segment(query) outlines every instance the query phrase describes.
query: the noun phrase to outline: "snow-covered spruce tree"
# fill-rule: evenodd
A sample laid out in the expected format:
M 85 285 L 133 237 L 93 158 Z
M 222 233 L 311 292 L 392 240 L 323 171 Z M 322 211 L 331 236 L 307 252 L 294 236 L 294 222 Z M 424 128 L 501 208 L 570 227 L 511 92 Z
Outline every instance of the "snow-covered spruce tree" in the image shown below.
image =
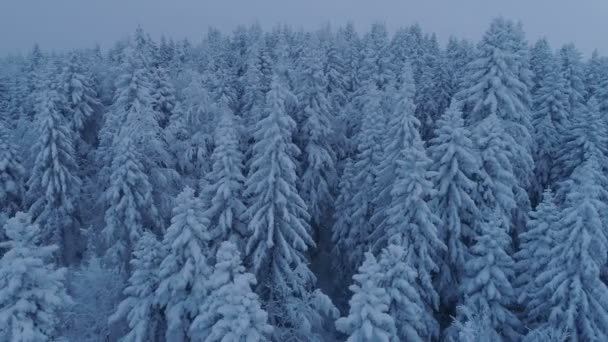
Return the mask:
M 24 182 L 25 170 L 21 163 L 21 159 L 18 155 L 17 148 L 12 136 L 9 132 L 5 122 L 0 119 L 0 215 L 12 216 L 22 207 L 24 194 Z M 0 216 L 0 225 L 3 225 L 3 220 Z
M 63 73 L 61 77 L 64 83 L 62 91 L 66 98 L 66 115 L 74 131 L 81 136 L 83 140 L 90 144 L 94 142 L 96 131 L 86 131 L 87 123 L 97 121 L 94 117 L 100 109 L 101 104 L 91 78 L 85 72 L 81 59 L 78 54 L 73 53 L 68 63 L 64 68 Z
M 375 251 L 379 251 L 387 241 L 380 241 L 379 246 L 374 246 L 386 233 L 386 210 L 391 201 L 391 194 L 396 178 L 399 163 L 398 158 L 401 151 L 410 146 L 420 127 L 420 123 L 416 118 L 414 100 L 415 90 L 412 70 L 409 64 L 405 63 L 402 68 L 403 72 L 400 78 L 400 84 L 393 94 L 395 104 L 386 127 L 388 132 L 382 139 L 381 154 L 379 163 L 376 167 L 376 178 L 374 184 L 374 192 L 376 196 L 373 200 L 374 210 L 371 220 L 375 230 L 369 240 Z
M 109 318 L 109 323 L 115 323 L 123 319 L 127 321 L 128 329 L 125 335 L 119 339 L 123 342 L 159 342 L 163 340 L 164 319 L 162 313 L 162 308 L 159 304 L 155 292 L 159 282 L 158 270 L 164 253 L 164 246 L 159 242 L 154 234 L 149 232 L 144 232 L 140 238 L 133 253 L 133 257 L 130 261 L 133 271 L 123 292 L 125 297 L 114 312 Z
M 269 341 L 273 329 L 267 322 L 268 315 L 261 307 L 259 297 L 251 290 L 256 283 L 255 277 L 251 274 L 245 272 L 237 246 L 231 242 L 223 242 L 217 252 L 215 265 L 207 286 L 209 294 L 203 301 L 197 315 L 190 328 L 191 341 L 219 342 L 224 341 L 247 342 L 260 342 Z
M 111 316 L 115 312 L 118 305 L 124 298 L 122 292 L 125 288 L 125 279 L 110 266 L 104 265 L 101 257 L 90 257 L 77 268 L 71 271 L 67 284 L 69 293 L 76 305 L 63 312 L 62 319 L 62 336 L 69 341 L 98 342 L 101 337 L 110 340 L 115 340 L 124 332 L 110 324 L 106 318 Z
M 598 91 L 597 92 L 597 98 L 602 114 L 606 115 L 607 112 L 608 114 L 608 76 L 607 74 L 600 82 L 600 86 Z M 606 70 L 608 70 L 608 67 L 606 67 Z
M 438 234 L 447 247 L 447 252 L 442 255 L 437 283 L 443 304 L 449 309 L 461 296 L 458 290 L 463 274 L 463 270 L 468 252 L 468 247 L 473 240 L 473 222 L 481 216 L 475 199 L 478 195 L 477 182 L 480 176 L 481 168 L 481 161 L 472 141 L 470 132 L 464 125 L 461 112 L 454 102 L 438 121 L 435 136 L 429 143 L 429 154 L 433 162 L 431 168 L 434 172 L 433 183 L 437 193 L 433 202 L 433 207 L 440 219 L 438 227 Z
M 517 181 L 514 175 L 511 161 L 509 147 L 515 144 L 511 136 L 502 129 L 501 122 L 494 114 L 482 120 L 474 129 L 473 134 L 474 143 L 480 155 L 481 163 L 481 179 L 478 183 L 478 195 L 475 199 L 478 207 L 481 211 L 493 211 L 495 215 L 499 215 L 504 224 L 509 233 L 513 225 L 513 211 L 517 207 L 515 196 L 514 187 L 517 187 Z
M 584 69 L 583 68 L 582 55 L 572 43 L 563 46 L 558 52 L 558 56 L 561 66 L 562 75 L 564 79 L 564 86 L 566 95 L 568 99 L 568 106 L 567 110 L 570 118 L 574 118 L 580 110 L 584 107 L 585 99 Z
M 220 120 L 215 132 L 215 147 L 211 156 L 212 170 L 206 176 L 206 185 L 202 190 L 201 197 L 205 199 L 205 208 L 204 215 L 209 221 L 209 238 L 213 241 L 223 241 L 230 239 L 240 244 L 246 235 L 246 230 L 244 213 L 246 209 L 243 196 L 245 178 L 243 174 L 243 158 L 239 143 L 239 122 L 227 105 L 223 105 Z M 216 244 L 213 247 L 214 251 L 220 245 Z
M 599 199 L 606 197 L 606 190 L 599 183 L 601 171 L 595 158 L 591 158 L 576 168 L 569 179 L 561 187 L 567 190 L 564 206 L 559 218 L 557 230 L 554 234 L 555 244 L 547 258 L 549 263 L 545 270 L 536 278 L 535 285 L 541 292 L 534 295 L 543 306 L 538 308 L 539 313 L 548 314 L 548 324 L 551 328 L 568 332 L 570 341 L 599 341 L 608 339 L 608 288 L 600 278 L 601 268 L 605 266 L 607 259 L 608 238 L 601 218 L 607 209 L 606 204 Z
M 597 100 L 591 97 L 586 106 L 580 106 L 581 109 L 569 122 L 564 133 L 563 141 L 560 145 L 557 154 L 557 166 L 555 172 L 555 181 L 562 181 L 568 179 L 574 169 L 592 157 L 595 157 L 601 169 L 604 170 L 608 169 L 608 148 L 606 144 L 608 141 L 608 128 L 606 120 L 602 116 L 600 112 Z
M 159 66 L 152 72 L 152 86 L 153 108 L 158 116 L 158 122 L 161 127 L 166 127 L 175 107 L 176 103 L 175 89 L 170 79 L 167 71 L 163 67 Z
M 336 278 L 345 281 L 352 276 L 350 272 L 353 270 L 349 257 L 353 246 L 356 246 L 356 241 L 350 240 L 356 236 L 350 234 L 353 228 L 352 223 L 352 218 L 356 208 L 353 197 L 356 186 L 354 182 L 355 168 L 354 163 L 351 158 L 347 158 L 344 162 L 344 170 L 340 179 L 338 187 L 338 194 L 334 206 L 334 220 L 332 228 L 332 242 L 334 246 L 332 253 L 335 257 L 332 263 L 337 274 Z
M 0 260 L 0 339 L 4 341 L 23 342 L 40 342 L 52 340 L 58 337 L 55 333 L 58 323 L 59 311 L 72 304 L 71 298 L 67 295 L 64 283 L 66 272 L 66 268 L 56 268 L 52 261 L 52 255 L 58 248 L 54 245 L 40 245 L 41 239 L 41 231 L 37 225 L 32 223 L 29 214 L 18 212 L 14 217 L 8 220 L 4 228 L 8 241 L 0 243 L 0 248 L 7 250 Z
M 374 342 L 395 342 L 399 341 L 394 318 L 389 313 L 389 309 L 391 300 L 386 290 L 380 286 L 380 281 L 383 276 L 380 266 L 373 255 L 369 252 L 365 254 L 365 259 L 357 274 L 353 276 L 355 283 L 348 288 L 354 293 L 350 301 L 350 311 L 348 316 L 338 319 L 335 324 L 337 329 L 348 337 L 346 341 L 351 342 L 367 341 Z
M 467 72 L 464 89 L 455 96 L 463 102 L 466 121 L 470 124 L 476 123 L 491 115 L 495 115 L 505 130 L 513 139 L 514 144 L 511 148 L 513 152 L 510 158 L 516 176 L 522 187 L 527 187 L 533 172 L 533 160 L 530 154 L 533 149 L 532 130 L 529 103 L 529 88 L 522 76 L 526 61 L 521 58 L 521 51 L 517 50 L 519 28 L 512 22 L 499 17 L 493 21 L 483 37 L 477 48 L 477 58 L 467 66 Z
M 547 75 L 555 71 L 561 75 L 561 67 L 555 64 L 555 57 L 549 44 L 546 38 L 541 38 L 530 48 L 530 68 L 533 74 L 532 81 L 532 86 L 530 90 L 532 96 L 535 103 L 537 102 L 535 98 L 538 96 L 539 89 L 545 84 L 547 84 Z M 556 66 L 558 70 L 555 70 Z
M 535 327 L 541 322 L 546 322 L 548 312 L 545 298 L 538 295 L 543 293 L 544 289 L 537 286 L 543 282 L 538 278 L 547 270 L 550 261 L 551 251 L 555 246 L 555 233 L 559 224 L 559 211 L 554 202 L 553 193 L 549 190 L 544 192 L 542 201 L 535 210 L 531 212 L 526 231 L 519 236 L 520 242 L 520 249 L 515 255 L 517 277 L 514 282 L 518 290 L 518 301 L 523 307 L 523 315 L 525 323 L 530 327 Z
M 381 278 L 378 285 L 387 291 L 390 301 L 388 313 L 394 318 L 397 330 L 397 334 L 402 341 L 420 342 L 430 340 L 435 332 L 439 330 L 437 323 L 433 317 L 433 313 L 426 309 L 421 297 L 415 286 L 417 276 L 417 272 L 407 264 L 407 252 L 402 246 L 391 244 L 382 250 L 378 262 L 380 268 Z
M 462 291 L 465 298 L 464 305 L 470 306 L 477 302 L 488 309 L 489 321 L 492 328 L 508 341 L 518 341 L 521 323 L 511 308 L 516 302 L 516 294 L 511 283 L 514 276 L 514 262 L 508 252 L 511 242 L 506 224 L 499 210 L 493 211 L 484 211 L 475 229 L 477 234 L 475 243 L 470 249 L 470 256 L 465 265 L 465 272 L 462 283 Z
M 38 137 L 33 146 L 32 153 L 36 156 L 27 186 L 27 199 L 30 204 L 29 211 L 36 223 L 40 225 L 42 241 L 59 245 L 61 253 L 61 258 L 64 263 L 73 262 L 78 255 L 79 251 L 78 202 L 81 182 L 77 174 L 78 168 L 74 158 L 73 134 L 60 111 L 63 105 L 63 100 L 52 86 L 41 93 L 37 106 L 38 118 L 37 129 Z
M 472 43 L 466 40 L 459 40 L 453 37 L 448 40 L 445 50 L 445 54 L 448 72 L 450 79 L 451 98 L 452 97 L 461 90 L 466 72 L 466 66 L 470 63 L 473 58 L 473 51 L 474 51 Z
M 168 248 L 167 254 L 159 267 L 159 284 L 156 293 L 159 302 L 165 309 L 167 324 L 166 339 L 170 341 L 181 341 L 187 339 L 189 327 L 197 314 L 206 294 L 205 283 L 210 273 L 208 262 L 210 248 L 209 223 L 203 212 L 203 202 L 195 196 L 193 189 L 186 187 L 177 197 L 172 219 L 163 240 L 163 245 Z
M 265 117 L 257 123 L 254 137 L 255 141 L 250 170 L 246 182 L 246 195 L 249 200 L 246 215 L 249 221 L 248 226 L 249 236 L 246 248 L 246 252 L 259 283 L 258 290 L 263 300 L 268 302 L 270 321 L 273 325 L 296 325 L 300 322 L 290 321 L 291 314 L 281 317 L 275 315 L 278 309 L 271 306 L 281 306 L 288 298 L 305 294 L 315 279 L 307 264 L 306 251 L 315 244 L 310 235 L 309 218 L 305 204 L 296 190 L 296 170 L 295 159 L 300 152 L 291 140 L 295 125 L 293 119 L 286 114 L 281 95 L 281 84 L 275 76 L 271 90 L 267 95 Z
M 117 152 L 118 146 L 123 137 L 128 135 L 137 151 L 141 154 L 140 162 L 145 166 L 145 171 L 152 185 L 153 195 L 160 212 L 164 217 L 168 217 L 172 206 L 173 196 L 177 189 L 175 184 L 179 182 L 177 173 L 171 168 L 174 162 L 172 157 L 168 151 L 166 136 L 160 125 L 161 117 L 153 108 L 152 88 L 150 82 L 150 73 L 146 66 L 146 57 L 137 49 L 127 47 L 123 53 L 123 61 L 119 68 L 119 75 L 116 81 L 115 99 L 100 135 L 100 149 L 102 168 L 110 165 L 110 160 Z M 109 177 L 109 170 L 105 170 L 102 176 Z
M 376 183 L 382 158 L 383 130 L 385 126 L 383 110 L 380 103 L 381 94 L 373 82 L 366 82 L 363 102 L 361 129 L 356 137 L 357 145 L 356 155 L 354 156 L 353 181 L 354 185 L 351 203 L 354 207 L 352 208 L 351 225 L 345 241 L 350 244 L 346 247 L 350 261 L 350 268 L 353 269 L 362 262 L 363 255 L 369 245 L 369 236 L 373 231 L 373 227 L 370 221 L 374 211 L 374 202 L 377 197 L 377 190 Z
M 212 151 L 213 129 L 216 123 L 215 110 L 207 89 L 203 87 L 201 75 L 197 72 L 187 71 L 181 76 L 186 84 L 179 95 L 178 100 L 169 124 L 165 130 L 169 143 L 169 151 L 174 157 L 184 184 L 195 184 L 210 168 L 210 155 Z
M 564 82 L 559 67 L 553 58 L 550 57 L 543 62 L 547 70 L 536 92 L 535 103 L 535 111 L 533 115 L 533 125 L 535 129 L 534 137 L 536 141 L 536 148 L 534 156 L 535 162 L 535 175 L 533 184 L 533 202 L 537 203 L 542 192 L 547 188 L 555 186 L 556 177 L 560 174 L 560 166 L 557 162 L 558 158 L 558 149 L 560 145 L 564 143 L 563 136 L 566 134 L 565 129 L 568 125 L 568 100 L 564 88 Z
M 591 58 L 585 63 L 584 72 L 585 75 L 584 82 L 586 89 L 585 93 L 586 97 L 585 99 L 587 100 L 592 97 L 598 98 L 602 90 L 602 81 L 608 78 L 608 61 L 603 55 L 602 57 L 596 49 L 592 53 Z
M 330 208 L 333 201 L 333 194 L 337 176 L 335 167 L 336 157 L 332 146 L 333 128 L 330 111 L 331 107 L 326 95 L 327 81 L 322 69 L 323 61 L 318 48 L 310 48 L 303 61 L 304 68 L 302 72 L 298 97 L 304 122 L 300 128 L 298 136 L 301 143 L 301 149 L 302 153 L 300 166 L 299 193 L 306 204 L 311 218 L 311 223 L 321 225 Z
M 384 90 L 394 81 L 395 77 L 394 71 L 391 66 L 391 58 L 389 46 L 389 35 L 385 24 L 381 23 L 375 23 L 371 25 L 370 31 L 365 36 L 363 40 L 363 47 L 360 73 L 361 81 L 365 83 L 370 82 L 375 85 L 378 90 Z
M 490 318 L 490 308 L 484 300 L 478 298 L 474 300 L 469 300 L 466 305 L 461 305 L 457 307 L 457 317 L 450 327 L 447 328 L 444 334 L 444 338 L 446 342 L 484 342 L 488 341 L 503 342 L 504 340 L 497 331 Z
M 430 170 L 431 161 L 427 155 L 418 131 L 419 123 L 415 116 L 406 111 L 402 114 L 400 123 L 401 131 L 395 140 L 400 147 L 395 147 L 396 154 L 393 160 L 395 164 L 394 180 L 390 188 L 390 198 L 383 210 L 381 222 L 372 237 L 375 246 L 383 246 L 389 243 L 401 245 L 408 250 L 408 264 L 419 273 L 414 286 L 422 298 L 426 309 L 430 312 L 437 309 L 439 304 L 439 297 L 432 283 L 432 277 L 438 270 L 439 253 L 446 248 L 438 236 L 437 227 L 440 219 L 431 211 L 430 202 L 435 194 L 431 180 L 432 174 Z M 431 336 L 437 336 L 439 331 L 430 331 Z
M 564 342 L 569 341 L 570 335 L 567 331 L 558 329 L 547 325 L 529 331 L 522 340 L 522 342 Z
M 142 234 L 146 230 L 159 232 L 160 222 L 157 210 L 152 199 L 152 189 L 143 165 L 140 161 L 141 157 L 129 138 L 125 137 L 123 141 L 119 142 L 111 167 L 110 183 L 109 188 L 105 190 L 104 199 L 108 205 L 104 218 L 105 226 L 102 231 L 107 250 L 105 254 L 107 262 L 122 269 L 126 276 L 130 273 L 129 261 L 131 258 L 131 254 Z

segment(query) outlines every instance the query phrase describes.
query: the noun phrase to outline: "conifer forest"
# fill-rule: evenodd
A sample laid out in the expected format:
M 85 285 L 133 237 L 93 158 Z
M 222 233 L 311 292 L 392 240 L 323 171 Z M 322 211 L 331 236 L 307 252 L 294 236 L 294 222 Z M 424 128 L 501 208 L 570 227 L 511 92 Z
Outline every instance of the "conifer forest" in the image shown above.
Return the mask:
M 487 342 L 608 342 L 608 58 L 596 53 L 586 56 L 573 44 L 552 47 L 546 39 L 528 40 L 524 24 L 501 17 L 492 20 L 478 42 L 455 37 L 443 42 L 417 24 L 392 31 L 380 22 L 359 30 L 352 24 L 307 30 L 286 25 L 264 28 L 257 24 L 226 32 L 211 28 L 197 41 L 154 38 L 141 27 L 112 45 L 57 52 L 34 46 L 27 53 L 0 57 L 0 342 L 192 342 Z

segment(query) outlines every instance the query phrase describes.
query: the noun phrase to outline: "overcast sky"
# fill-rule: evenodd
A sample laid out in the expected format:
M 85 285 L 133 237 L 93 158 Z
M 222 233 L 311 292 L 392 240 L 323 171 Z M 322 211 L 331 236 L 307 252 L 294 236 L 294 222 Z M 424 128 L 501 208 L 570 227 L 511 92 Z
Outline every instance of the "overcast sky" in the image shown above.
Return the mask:
M 209 26 L 215 26 L 226 32 L 230 31 L 238 25 L 259 22 L 266 28 L 279 23 L 287 23 L 299 28 L 314 29 L 327 22 L 337 26 L 351 20 L 360 29 L 366 29 L 372 22 L 385 22 L 390 29 L 419 22 L 426 32 L 436 32 L 442 43 L 451 35 L 478 40 L 492 18 L 500 15 L 523 22 L 529 39 L 534 40 L 542 36 L 547 37 L 554 47 L 572 41 L 588 56 L 595 47 L 604 55 L 608 55 L 608 0 L 245 0 L 0 0 L 0 56 L 10 53 L 27 52 L 37 41 L 44 50 L 60 50 L 92 46 L 97 43 L 106 48 L 114 41 L 131 33 L 139 24 L 154 37 L 158 38 L 162 34 L 176 38 L 188 37 L 194 42 L 200 41 Z

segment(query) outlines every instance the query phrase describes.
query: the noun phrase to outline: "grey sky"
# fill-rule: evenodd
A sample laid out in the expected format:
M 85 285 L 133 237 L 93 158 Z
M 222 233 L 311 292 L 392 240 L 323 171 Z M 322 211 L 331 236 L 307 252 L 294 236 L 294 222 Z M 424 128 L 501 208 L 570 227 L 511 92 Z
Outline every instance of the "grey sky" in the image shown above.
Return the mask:
M 588 56 L 595 47 L 604 55 L 608 55 L 608 0 L 246 0 L 0 0 L 0 55 L 28 51 L 36 41 L 46 50 L 59 50 L 93 46 L 96 42 L 106 47 L 116 40 L 133 32 L 138 23 L 155 38 L 163 34 L 176 38 L 188 37 L 196 42 L 200 41 L 209 26 L 215 26 L 226 32 L 241 24 L 250 24 L 258 21 L 266 28 L 278 23 L 285 23 L 314 30 L 327 21 L 337 26 L 351 20 L 361 29 L 365 29 L 373 22 L 385 22 L 390 29 L 418 22 L 426 32 L 436 32 L 442 41 L 451 35 L 478 40 L 492 18 L 499 15 L 523 21 L 529 39 L 534 40 L 541 36 L 546 36 L 554 47 L 572 41 Z

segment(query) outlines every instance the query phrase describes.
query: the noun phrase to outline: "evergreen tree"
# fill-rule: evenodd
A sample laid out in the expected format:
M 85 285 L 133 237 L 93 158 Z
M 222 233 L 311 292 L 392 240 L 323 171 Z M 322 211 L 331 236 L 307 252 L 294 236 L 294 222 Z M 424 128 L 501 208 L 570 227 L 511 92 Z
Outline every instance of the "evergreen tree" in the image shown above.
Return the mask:
M 366 253 L 364 262 L 359 269 L 359 273 L 353 277 L 355 284 L 349 287 L 353 294 L 350 302 L 350 311 L 348 316 L 338 319 L 335 323 L 338 330 L 348 336 L 347 342 L 369 341 L 380 342 L 394 342 L 399 341 L 395 324 L 395 319 L 388 313 L 390 304 L 390 298 L 386 290 L 378 285 L 382 276 L 381 269 L 372 253 Z
M 355 185 L 354 181 L 355 169 L 354 163 L 351 158 L 347 158 L 344 163 L 344 169 L 338 186 L 339 192 L 334 205 L 334 220 L 332 228 L 332 235 L 331 239 L 334 246 L 333 254 L 337 257 L 333 263 L 337 272 L 342 276 L 350 277 L 349 271 L 352 269 L 352 248 L 356 245 L 357 241 L 351 240 L 357 236 L 350 232 L 354 229 L 352 225 L 352 219 L 356 208 L 353 197 L 355 190 Z
M 37 128 L 38 138 L 33 147 L 32 151 L 36 158 L 27 184 L 28 190 L 27 195 L 30 205 L 29 211 L 35 222 L 42 227 L 41 239 L 46 242 L 51 242 L 60 246 L 63 262 L 73 262 L 78 252 L 79 237 L 78 218 L 78 200 L 81 182 L 77 174 L 78 169 L 74 158 L 73 135 L 60 111 L 63 104 L 62 99 L 52 86 L 41 94 L 37 107 L 38 115 L 38 121 Z
M 513 224 L 513 212 L 517 206 L 515 196 L 514 187 L 517 187 L 517 181 L 514 176 L 509 147 L 516 143 L 502 128 L 498 119 L 495 115 L 491 115 L 478 124 L 473 131 L 475 145 L 479 152 L 482 166 L 481 179 L 478 183 L 478 189 L 479 197 L 475 199 L 478 207 L 482 212 L 489 210 L 494 212 L 495 215 L 499 215 L 503 225 L 510 231 Z
M 251 289 L 256 283 L 255 277 L 251 274 L 245 272 L 245 268 L 241 264 L 240 254 L 236 245 L 230 242 L 223 242 L 219 248 L 216 258 L 216 263 L 207 286 L 210 295 L 204 299 L 198 314 L 194 320 L 190 329 L 190 333 L 193 341 L 203 341 L 207 342 L 220 341 L 251 342 L 269 341 L 272 328 L 267 322 L 267 314 L 261 307 L 258 296 Z
M 533 182 L 536 203 L 539 196 L 544 189 L 554 186 L 555 177 L 561 173 L 560 169 L 560 165 L 556 163 L 558 156 L 557 150 L 563 142 L 563 136 L 568 125 L 568 112 L 567 114 L 568 102 L 564 87 L 564 82 L 557 64 L 551 59 L 544 61 L 545 68 L 548 68 L 541 84 L 537 91 L 537 96 L 535 99 L 535 106 L 536 110 L 533 116 L 533 123 L 535 130 L 535 138 L 537 145 L 535 156 L 535 182 Z
M 111 166 L 110 187 L 105 191 L 104 198 L 108 204 L 104 218 L 105 226 L 102 231 L 107 248 L 106 257 L 111 264 L 118 265 L 128 275 L 130 269 L 128 262 L 132 252 L 144 231 L 158 231 L 160 227 L 158 213 L 152 199 L 152 188 L 144 171 L 144 167 L 140 161 L 140 157 L 130 139 L 126 138 L 120 144 Z
M 469 300 L 465 305 L 457 306 L 457 318 L 447 330 L 446 328 L 445 340 L 448 342 L 479 342 L 492 341 L 501 342 L 504 340 L 497 331 L 492 322 L 490 316 L 490 312 L 491 308 L 480 298 L 473 300 Z
M 177 197 L 172 219 L 163 240 L 163 245 L 168 247 L 168 251 L 159 268 L 159 283 L 156 293 L 158 300 L 165 309 L 167 324 L 166 340 L 184 340 L 192 322 L 199 312 L 199 308 L 206 294 L 205 284 L 210 272 L 208 264 L 210 238 L 208 228 L 210 223 L 203 214 L 203 203 L 195 197 L 193 189 L 186 187 Z
M 530 215 L 526 232 L 520 234 L 520 250 L 515 254 L 517 278 L 515 284 L 518 288 L 518 302 L 524 306 L 524 312 L 525 322 L 531 326 L 535 326 L 540 322 L 546 321 L 546 298 L 539 296 L 545 290 L 538 284 L 543 284 L 538 277 L 546 271 L 550 262 L 551 251 L 555 246 L 555 232 L 559 224 L 559 213 L 551 191 L 544 191 L 543 200 Z
M 530 68 L 533 74 L 532 83 L 532 88 L 529 90 L 535 99 L 539 94 L 540 88 L 548 84 L 547 76 L 552 73 L 560 73 L 561 68 L 553 63 L 555 59 L 551 48 L 546 38 L 541 38 L 534 44 L 530 51 Z
M 57 268 L 51 263 L 52 255 L 58 248 L 53 245 L 40 245 L 41 239 L 41 231 L 37 225 L 31 223 L 31 217 L 27 214 L 19 212 L 12 218 L 8 220 L 4 228 L 8 241 L 0 243 L 0 247 L 7 250 L 0 260 L 0 339 L 5 341 L 24 342 L 41 342 L 55 339 L 59 314 L 61 310 L 72 304 L 72 300 L 66 292 L 64 282 L 66 274 L 66 268 Z
M 205 200 L 205 217 L 209 220 L 210 234 L 210 239 L 214 241 L 237 240 L 245 238 L 246 233 L 245 229 L 244 214 L 246 209 L 243 196 L 245 178 L 243 174 L 243 156 L 239 148 L 239 135 L 238 120 L 225 104 L 215 134 L 215 147 L 211 156 L 212 170 L 207 176 L 207 187 L 202 189 L 202 196 Z
M 153 77 L 152 87 L 153 107 L 158 116 L 158 122 L 161 127 L 166 127 L 167 124 L 172 114 L 176 104 L 175 90 L 167 72 L 163 67 L 157 67 L 152 75 Z
M 383 210 L 381 222 L 373 233 L 372 238 L 376 245 L 381 246 L 390 243 L 401 245 L 408 250 L 408 262 L 417 271 L 418 276 L 415 288 L 423 299 L 426 310 L 431 311 L 438 308 L 439 300 L 437 293 L 432 283 L 433 274 L 438 271 L 438 255 L 446 247 L 438 237 L 437 226 L 440 220 L 431 210 L 429 203 L 435 194 L 432 185 L 430 167 L 431 161 L 426 154 L 418 129 L 420 123 L 409 111 L 403 111 L 399 123 L 401 127 L 396 139 L 392 141 L 397 147 L 390 149 L 397 152 L 392 160 L 394 164 L 394 179 L 390 189 L 390 198 Z M 436 336 L 439 331 L 433 331 L 431 335 Z
M 296 190 L 296 170 L 295 159 L 299 151 L 292 141 L 292 136 L 296 123 L 287 115 L 281 96 L 281 84 L 275 76 L 266 100 L 266 116 L 256 125 L 255 138 L 251 167 L 246 183 L 246 195 L 249 199 L 249 206 L 246 213 L 249 220 L 248 227 L 250 236 L 247 242 L 246 251 L 251 261 L 257 278 L 260 282 L 262 298 L 279 306 L 286 298 L 303 295 L 314 280 L 314 276 L 308 268 L 305 254 L 307 250 L 315 245 L 311 237 L 306 206 Z M 270 321 L 275 325 L 282 317 L 274 317 L 270 309 Z M 287 324 L 297 324 L 296 321 Z
M 303 62 L 305 66 L 301 78 L 301 90 L 298 96 L 304 122 L 300 128 L 299 138 L 301 142 L 302 153 L 300 167 L 299 192 L 307 206 L 312 222 L 317 225 L 321 225 L 333 201 L 333 192 L 337 176 L 335 167 L 336 157 L 331 143 L 333 134 L 332 119 L 330 115 L 331 106 L 326 96 L 327 81 L 322 69 L 322 60 L 317 49 L 312 48 L 306 55 Z
M 379 283 L 382 288 L 386 290 L 390 300 L 388 313 L 394 318 L 397 330 L 397 334 L 402 341 L 425 341 L 431 339 L 439 329 L 437 323 L 433 317 L 433 313 L 427 310 L 415 286 L 417 276 L 417 272 L 407 264 L 407 257 L 405 249 L 401 246 L 391 244 L 382 250 L 378 262 L 381 274 L 383 275 Z
M 159 283 L 158 267 L 160 266 L 164 251 L 163 246 L 151 232 L 144 232 L 140 238 L 133 253 L 133 257 L 130 262 L 133 270 L 126 287 L 123 292 L 125 296 L 109 319 L 111 323 L 126 319 L 128 326 L 128 331 L 119 341 L 127 342 L 162 341 L 163 320 L 161 307 L 158 303 L 155 291 Z
M 447 252 L 443 255 L 438 276 L 438 287 L 440 291 L 442 300 L 448 307 L 456 301 L 460 295 L 457 291 L 463 275 L 463 270 L 468 252 L 468 246 L 473 239 L 473 224 L 476 218 L 480 217 L 480 212 L 475 200 L 478 195 L 477 184 L 481 171 L 481 162 L 471 139 L 471 133 L 464 125 L 461 111 L 453 103 L 438 122 L 435 137 L 430 141 L 429 154 L 433 161 L 431 169 L 435 172 L 433 178 L 434 188 L 438 191 L 434 201 L 434 209 L 438 214 L 441 223 L 438 227 L 439 235 L 447 248 Z
M 450 78 L 450 92 L 451 98 L 460 91 L 462 90 L 467 69 L 466 66 L 472 61 L 474 53 L 473 54 L 474 49 L 471 42 L 464 40 L 459 40 L 451 36 L 445 49 L 445 54 L 447 66 L 448 74 Z
M 558 168 L 557 166 L 554 177 L 556 181 L 562 181 L 567 179 L 576 167 L 593 157 L 599 164 L 602 169 L 608 169 L 608 150 L 606 144 L 608 140 L 608 128 L 605 121 L 601 116 L 597 100 L 591 97 L 586 106 L 579 107 L 581 111 L 569 121 L 564 134 L 563 141 L 556 155 Z
M 597 50 L 594 50 L 592 54 L 591 59 L 587 61 L 584 70 L 585 74 L 584 83 L 586 88 L 585 92 L 586 96 L 585 100 L 589 100 L 592 96 L 598 98 L 602 90 L 602 81 L 608 77 L 608 60 L 606 57 L 600 56 Z
M 98 96 L 91 79 L 85 72 L 81 60 L 77 54 L 72 54 L 68 63 L 64 69 L 62 77 L 64 84 L 62 91 L 65 95 L 67 100 L 67 115 L 74 131 L 79 133 L 88 143 L 92 143 L 96 132 L 86 132 L 85 128 L 88 122 L 95 120 L 94 116 L 101 106 Z
M 395 105 L 388 122 L 386 135 L 382 141 L 382 150 L 381 159 L 376 167 L 377 176 L 374 186 L 374 193 L 378 196 L 373 199 L 374 211 L 371 221 L 374 226 L 376 231 L 371 238 L 372 245 L 385 234 L 384 222 L 386 219 L 386 210 L 391 201 L 391 190 L 393 189 L 396 178 L 398 165 L 398 158 L 401 151 L 410 146 L 419 128 L 420 124 L 415 115 L 415 107 L 414 103 L 415 89 L 412 71 L 410 66 L 406 63 L 403 67 L 403 74 L 400 78 L 401 83 L 398 90 L 395 90 Z
M 373 227 L 370 222 L 374 209 L 373 203 L 377 197 L 377 190 L 376 183 L 378 175 L 378 167 L 381 163 L 382 155 L 382 134 L 384 126 L 384 117 L 380 102 L 380 93 L 372 82 L 367 82 L 365 86 L 366 91 L 365 102 L 363 106 L 361 129 L 357 136 L 357 150 L 354 160 L 353 184 L 355 184 L 351 202 L 354 206 L 352 210 L 351 223 L 346 239 L 350 243 L 347 247 L 351 256 L 351 267 L 360 264 L 364 253 L 370 240 L 369 236 L 373 231 Z
M 17 155 L 18 152 L 15 144 L 13 138 L 2 120 L 0 120 L 0 208 L 0 212 L 8 216 L 14 215 L 23 205 L 24 187 L 24 182 L 25 170 L 21 163 L 21 158 Z M 4 223 L 0 216 L 0 225 Z
M 563 189 L 567 189 L 564 206 L 559 217 L 558 227 L 554 234 L 555 244 L 547 257 L 548 265 L 535 281 L 535 286 L 542 291 L 535 295 L 541 305 L 537 311 L 548 316 L 548 324 L 553 329 L 568 332 L 570 341 L 583 341 L 604 340 L 608 338 L 608 289 L 600 277 L 600 271 L 606 262 L 606 250 L 608 242 L 602 218 L 607 206 L 601 199 L 606 197 L 606 190 L 597 183 L 601 178 L 599 166 L 594 157 L 583 163 L 574 170 L 570 179 L 563 184 Z
M 509 341 L 516 341 L 519 337 L 520 323 L 516 315 L 510 309 L 515 303 L 515 292 L 511 284 L 514 273 L 514 262 L 508 252 L 511 241 L 507 233 L 508 229 L 500 213 L 484 211 L 482 220 L 476 228 L 477 234 L 475 243 L 470 250 L 471 255 L 465 266 L 465 275 L 462 285 L 466 306 L 476 305 L 476 302 L 488 309 L 489 321 L 493 329 Z
M 569 114 L 570 118 L 574 118 L 584 105 L 585 103 L 585 97 L 584 72 L 581 54 L 573 44 L 566 44 L 559 50 L 558 54 L 561 66 L 562 74 L 565 81 L 565 92 L 568 99 L 568 106 L 567 111 Z
M 491 115 L 495 115 L 508 134 L 512 137 L 515 144 L 510 145 L 513 152 L 510 159 L 516 177 L 521 186 L 526 187 L 529 183 L 533 170 L 533 160 L 530 154 L 533 148 L 532 132 L 529 103 L 529 92 L 525 70 L 526 66 L 522 57 L 523 52 L 517 49 L 518 43 L 518 28 L 513 23 L 499 17 L 493 21 L 478 47 L 477 58 L 468 65 L 468 73 L 465 80 L 466 88 L 455 96 L 462 100 L 465 107 L 464 112 L 468 122 L 472 124 L 476 123 Z

